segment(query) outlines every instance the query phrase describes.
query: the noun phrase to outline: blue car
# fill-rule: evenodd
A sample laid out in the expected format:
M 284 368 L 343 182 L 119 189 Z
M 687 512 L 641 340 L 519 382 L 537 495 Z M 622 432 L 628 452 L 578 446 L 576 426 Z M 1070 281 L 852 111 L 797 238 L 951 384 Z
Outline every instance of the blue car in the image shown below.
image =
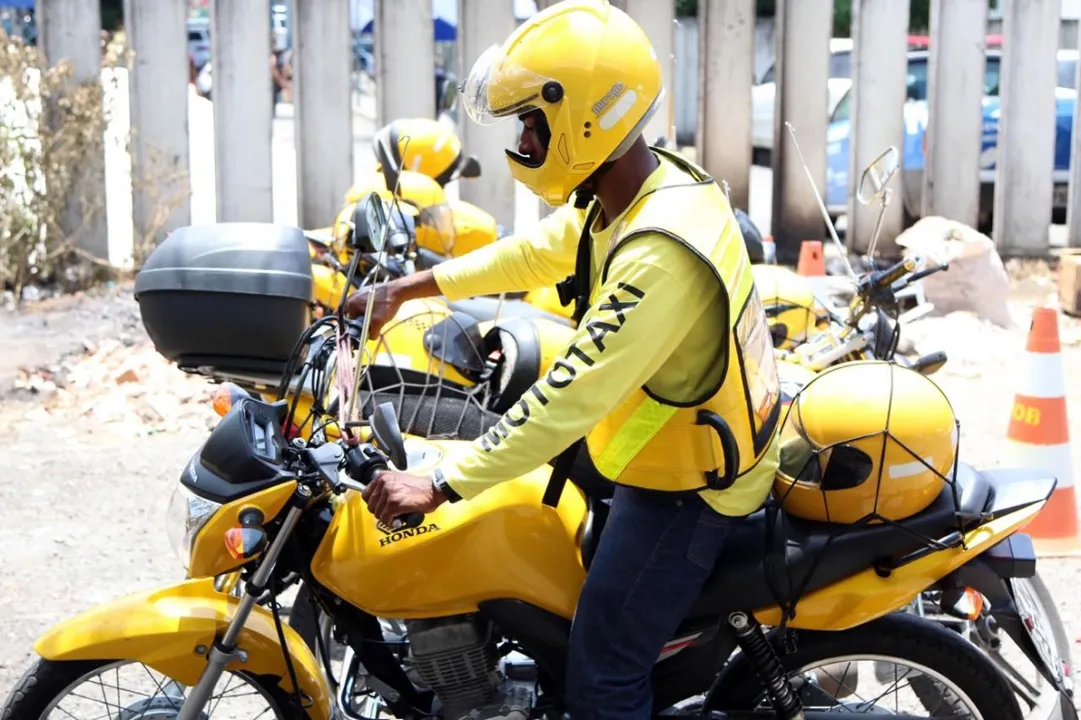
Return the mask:
M 928 52 L 924 50 L 909 51 L 908 72 L 908 100 L 904 107 L 905 138 L 902 153 L 903 195 L 907 224 L 921 217 L 923 172 L 925 167 L 924 140 L 929 112 L 927 100 L 927 74 Z M 1058 69 L 1053 211 L 1052 222 L 1063 223 L 1065 219 L 1072 124 L 1076 101 L 1075 80 L 1079 53 L 1075 50 L 1061 50 L 1058 54 Z M 999 73 L 1001 52 L 991 47 L 987 52 L 983 106 L 983 125 L 979 227 L 986 232 L 991 226 L 1000 101 L 999 94 Z M 850 108 L 851 94 L 850 88 L 837 104 L 827 130 L 827 166 L 826 203 L 830 214 L 835 217 L 846 212 L 848 199 L 854 190 L 849 183 Z

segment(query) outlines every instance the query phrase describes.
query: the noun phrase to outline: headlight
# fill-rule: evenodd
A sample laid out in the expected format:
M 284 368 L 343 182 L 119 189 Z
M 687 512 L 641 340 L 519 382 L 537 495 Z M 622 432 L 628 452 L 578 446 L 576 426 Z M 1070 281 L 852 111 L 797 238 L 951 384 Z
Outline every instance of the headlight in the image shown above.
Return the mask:
M 178 482 L 170 500 L 166 516 L 167 530 L 173 549 L 185 569 L 189 568 L 190 558 L 193 542 L 198 533 L 223 505 L 203 498 L 195 494 L 182 484 Z

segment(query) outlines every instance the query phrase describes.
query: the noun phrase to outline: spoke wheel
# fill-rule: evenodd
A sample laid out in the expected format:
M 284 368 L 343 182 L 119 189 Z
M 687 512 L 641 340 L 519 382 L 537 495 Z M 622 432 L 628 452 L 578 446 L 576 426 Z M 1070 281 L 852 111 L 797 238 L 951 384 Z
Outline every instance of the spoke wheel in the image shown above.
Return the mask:
M 807 709 L 843 714 L 880 713 L 906 713 L 910 716 L 938 720 L 968 718 L 975 720 L 1022 720 L 1023 715 L 1009 683 L 981 652 L 957 634 L 931 622 L 908 614 L 892 614 L 857 628 L 840 632 L 795 632 L 796 651 L 787 654 L 776 645 L 780 661 Z M 723 711 L 751 711 L 768 706 L 764 688 L 745 657 L 739 654 L 722 674 L 706 705 L 708 709 Z M 933 682 L 941 699 L 929 708 L 917 687 Z
M 0 720 L 175 720 L 187 693 L 187 688 L 140 663 L 125 661 L 52 661 L 40 659 L 25 673 L 11 693 L 0 715 Z M 294 700 L 270 679 L 259 678 L 242 673 L 225 672 L 219 681 L 198 720 L 291 720 L 308 716 L 297 709 Z

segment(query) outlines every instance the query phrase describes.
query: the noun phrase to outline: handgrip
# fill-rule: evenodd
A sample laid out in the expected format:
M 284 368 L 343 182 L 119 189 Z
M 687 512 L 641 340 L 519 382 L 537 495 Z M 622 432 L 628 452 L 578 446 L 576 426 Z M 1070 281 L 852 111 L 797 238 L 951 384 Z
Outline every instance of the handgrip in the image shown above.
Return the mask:
M 884 270 L 876 273 L 872 276 L 872 284 L 876 289 L 881 288 L 888 287 L 908 273 L 913 271 L 918 265 L 917 259 L 913 258 L 907 258 Z
M 425 514 L 420 512 L 412 512 L 396 517 L 393 522 L 392 529 L 396 531 L 407 529 L 415 528 L 423 524 L 425 518 Z
M 724 465 L 723 474 L 718 476 L 716 469 L 707 473 L 707 486 L 713 490 L 727 490 L 734 484 L 740 464 L 740 455 L 737 442 L 727 422 L 716 413 L 706 410 L 700 410 L 697 415 L 697 424 L 707 426 L 713 429 L 719 437 L 724 455 Z

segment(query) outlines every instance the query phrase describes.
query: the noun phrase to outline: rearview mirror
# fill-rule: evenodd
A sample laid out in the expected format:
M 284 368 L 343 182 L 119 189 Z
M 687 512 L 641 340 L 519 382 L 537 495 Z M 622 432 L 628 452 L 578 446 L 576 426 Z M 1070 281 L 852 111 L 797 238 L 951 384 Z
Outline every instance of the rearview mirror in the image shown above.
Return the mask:
M 408 458 L 393 403 L 387 402 L 377 406 L 369 420 L 370 426 L 376 442 L 384 451 L 388 453 L 391 461 L 397 470 L 406 470 L 408 465 Z
M 898 169 L 899 165 L 899 152 L 895 146 L 891 146 L 865 168 L 861 176 L 857 192 L 857 200 L 864 205 L 870 205 L 882 198 L 885 193 L 886 186 Z
M 481 167 L 478 158 L 475 156 L 470 156 L 462 162 L 458 173 L 460 178 L 476 178 L 481 176 Z
M 920 357 L 912 364 L 912 369 L 924 375 L 931 375 L 938 371 L 947 361 L 947 356 L 945 352 L 941 351 L 937 351 Z
M 366 225 L 371 245 L 375 252 L 380 252 L 384 246 L 387 223 L 385 208 L 382 199 L 375 193 L 370 193 L 365 203 L 358 203 L 354 216 L 363 206 Z

